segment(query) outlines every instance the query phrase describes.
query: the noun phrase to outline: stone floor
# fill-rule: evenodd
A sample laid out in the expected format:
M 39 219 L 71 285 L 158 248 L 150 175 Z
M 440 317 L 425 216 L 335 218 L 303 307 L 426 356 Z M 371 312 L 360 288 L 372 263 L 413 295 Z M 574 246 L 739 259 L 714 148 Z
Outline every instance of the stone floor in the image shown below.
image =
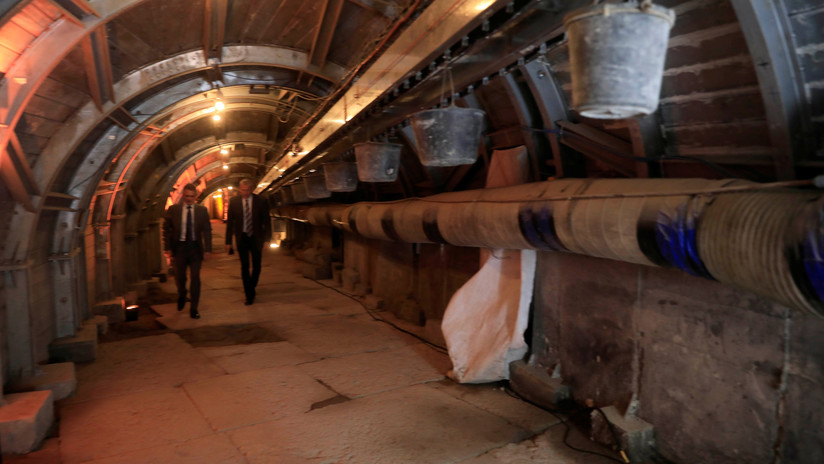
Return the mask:
M 293 464 L 316 463 L 452 463 L 473 464 L 518 463 L 599 464 L 610 460 L 572 450 L 562 443 L 565 428 L 556 416 L 512 397 L 499 385 L 458 385 L 444 376 L 450 367 L 449 358 L 413 337 L 371 317 L 358 302 L 317 282 L 301 277 L 297 260 L 275 250 L 266 250 L 256 304 L 244 307 L 237 257 L 217 252 L 202 270 L 203 285 L 199 320 L 189 319 L 187 310 L 178 313 L 175 302 L 151 305 L 164 329 L 99 344 L 96 362 L 77 366 L 78 387 L 76 395 L 59 403 L 56 436 L 47 440 L 39 451 L 5 460 L 14 463 L 176 463 L 276 463 Z M 605 452 L 574 430 L 569 439 L 574 445 Z M 222 225 L 216 224 L 215 243 L 222 243 Z M 175 285 L 169 280 L 161 290 L 173 295 Z

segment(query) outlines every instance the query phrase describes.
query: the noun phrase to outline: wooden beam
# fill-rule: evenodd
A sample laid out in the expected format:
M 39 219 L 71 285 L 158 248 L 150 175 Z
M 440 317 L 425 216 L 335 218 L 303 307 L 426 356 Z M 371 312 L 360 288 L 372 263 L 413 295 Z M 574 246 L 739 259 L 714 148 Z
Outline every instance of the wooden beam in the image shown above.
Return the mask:
M 114 101 L 113 77 L 112 75 L 110 58 L 108 48 L 108 41 L 104 25 L 92 31 L 83 41 L 81 45 L 89 88 L 92 99 L 99 110 L 102 110 L 103 104 L 107 101 Z
M 24 151 L 15 132 L 12 131 L 9 138 L 10 143 L 12 150 L 8 152 L 12 158 L 15 167 L 18 172 L 25 187 L 30 195 L 40 195 L 40 193 L 36 180 L 26 159 Z
M 100 17 L 100 14 L 85 0 L 51 0 L 50 2 L 66 16 L 70 20 L 78 24 L 82 25 L 83 19 L 88 16 L 95 16 Z
M 636 173 L 635 161 L 632 159 L 633 155 L 632 144 L 600 130 L 594 127 L 583 124 L 577 124 L 565 121 L 555 121 L 563 130 L 561 138 L 561 143 L 574 149 L 586 156 L 601 162 L 609 166 L 620 173 L 628 177 L 635 177 Z
M 24 181 L 26 174 L 20 171 L 26 171 L 25 166 L 19 166 L 13 151 L 8 145 L 0 154 L 0 177 L 14 199 L 28 211 L 35 212 L 36 210 Z
M 174 161 L 174 155 L 169 144 L 168 139 L 163 139 L 160 144 L 161 152 L 165 161 L 167 165 L 171 165 Z
M 320 68 L 325 64 L 328 53 L 340 16 L 343 4 L 343 0 L 326 0 L 321 19 L 318 29 L 313 41 L 309 56 L 310 58 L 310 65 L 315 64 Z
M 203 36 L 203 44 L 204 58 L 207 62 L 210 58 L 222 59 L 222 55 L 227 13 L 227 0 L 206 0 L 205 4 Z

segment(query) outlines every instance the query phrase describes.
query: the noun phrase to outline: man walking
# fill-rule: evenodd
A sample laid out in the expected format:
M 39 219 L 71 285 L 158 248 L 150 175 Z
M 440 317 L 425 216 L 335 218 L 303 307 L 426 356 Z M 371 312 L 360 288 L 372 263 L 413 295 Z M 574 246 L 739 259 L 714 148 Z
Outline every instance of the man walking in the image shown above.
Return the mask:
M 230 199 L 228 211 L 226 235 L 226 246 L 227 253 L 231 248 L 232 236 L 234 236 L 237 249 L 241 263 L 241 272 L 246 299 L 244 305 L 251 305 L 254 301 L 256 295 L 255 288 L 258 282 L 261 269 L 261 255 L 264 244 L 270 240 L 271 234 L 271 227 L 267 201 L 252 192 L 254 183 L 249 179 L 241 179 L 238 189 L 240 195 Z M 249 267 L 251 255 L 251 272 Z
M 212 249 L 211 225 L 206 207 L 194 204 L 198 193 L 196 186 L 190 183 L 184 186 L 180 203 L 170 206 L 166 211 L 164 218 L 163 232 L 164 242 L 164 252 L 167 258 L 174 257 L 174 270 L 178 293 L 178 311 L 182 311 L 186 301 L 186 267 L 190 270 L 191 283 L 190 300 L 190 316 L 194 319 L 199 319 L 198 305 L 200 293 L 200 271 L 202 260 L 210 258 Z

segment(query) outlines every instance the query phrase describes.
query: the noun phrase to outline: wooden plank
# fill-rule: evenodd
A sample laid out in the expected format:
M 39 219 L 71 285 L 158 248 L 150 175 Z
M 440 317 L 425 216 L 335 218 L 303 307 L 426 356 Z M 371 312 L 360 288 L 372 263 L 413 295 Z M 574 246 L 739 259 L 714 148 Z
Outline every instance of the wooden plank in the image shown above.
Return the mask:
M 13 51 L 20 54 L 29 46 L 36 36 L 28 32 L 13 21 L 11 21 L 0 27 L 0 44 Z
M 34 36 L 38 36 L 54 22 L 54 21 L 39 9 L 33 5 L 29 5 L 18 13 L 13 19 L 19 26 Z
M 15 61 L 20 55 L 20 54 L 13 51 L 1 45 L 0 46 L 0 72 L 5 74 Z

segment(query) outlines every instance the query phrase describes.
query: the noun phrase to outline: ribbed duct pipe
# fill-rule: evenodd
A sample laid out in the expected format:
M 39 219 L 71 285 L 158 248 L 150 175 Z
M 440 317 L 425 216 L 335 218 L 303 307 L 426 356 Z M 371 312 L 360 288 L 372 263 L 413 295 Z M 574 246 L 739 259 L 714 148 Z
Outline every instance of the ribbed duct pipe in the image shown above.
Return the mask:
M 424 198 L 392 202 L 310 207 L 303 212 L 281 210 L 280 215 L 308 221 L 315 225 L 330 225 L 373 239 L 423 243 L 427 242 L 476 247 L 564 251 L 652 266 L 675 267 L 691 274 L 720 281 L 809 313 L 824 315 L 824 201 L 818 192 L 769 188 L 742 180 L 668 179 L 565 179 L 508 187 L 447 193 Z

